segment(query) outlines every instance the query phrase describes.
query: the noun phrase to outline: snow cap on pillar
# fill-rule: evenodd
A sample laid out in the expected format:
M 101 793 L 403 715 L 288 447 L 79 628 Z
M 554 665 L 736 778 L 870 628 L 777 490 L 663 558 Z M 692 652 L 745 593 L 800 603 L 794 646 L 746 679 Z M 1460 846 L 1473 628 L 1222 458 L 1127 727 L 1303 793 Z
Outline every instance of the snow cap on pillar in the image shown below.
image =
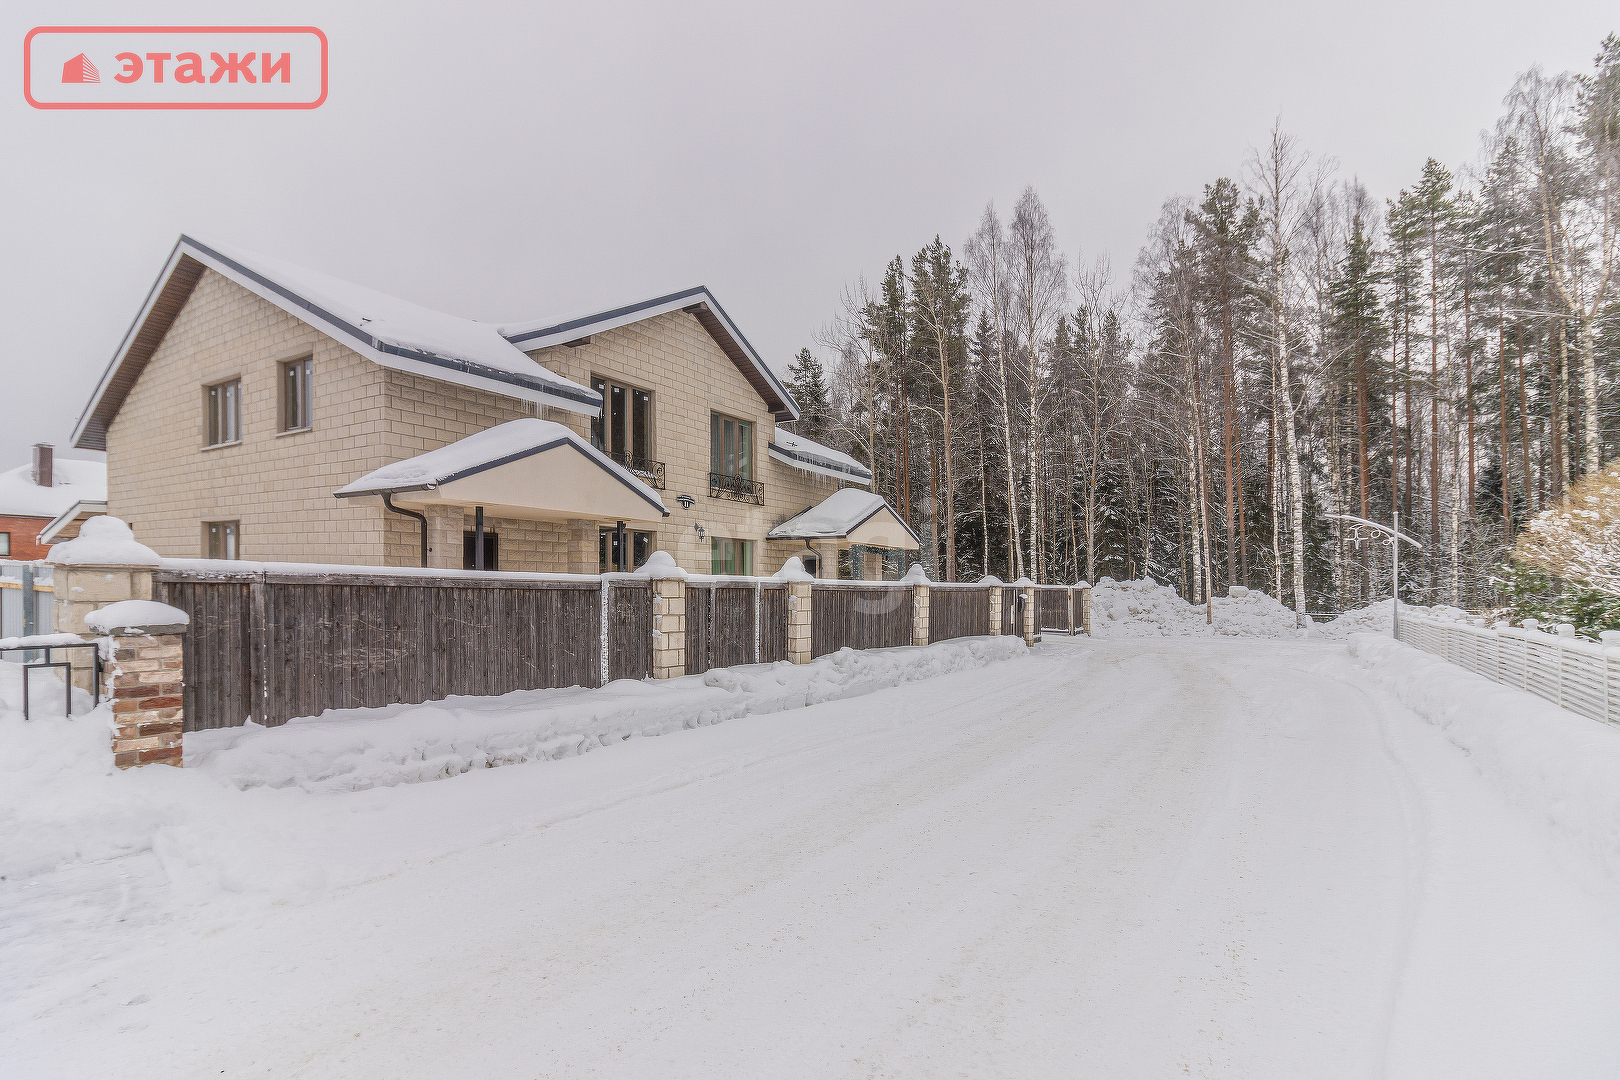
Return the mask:
M 793 581 L 812 581 L 816 580 L 805 568 L 800 557 L 795 555 L 788 558 L 777 572 L 772 576 L 772 580 Z
M 927 582 L 930 580 L 927 575 L 924 566 L 920 563 L 914 563 L 901 580 L 909 583 Z
M 652 553 L 642 567 L 635 574 L 652 580 L 683 579 L 688 578 L 688 572 L 679 566 L 670 554 L 661 550 Z

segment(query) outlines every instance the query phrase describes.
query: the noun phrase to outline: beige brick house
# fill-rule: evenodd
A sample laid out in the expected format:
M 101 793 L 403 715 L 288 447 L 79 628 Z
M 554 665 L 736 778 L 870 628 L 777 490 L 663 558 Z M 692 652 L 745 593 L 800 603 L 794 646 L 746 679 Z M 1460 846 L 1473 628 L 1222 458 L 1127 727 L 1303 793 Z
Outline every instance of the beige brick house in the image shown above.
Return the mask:
M 778 428 L 799 415 L 791 397 L 705 287 L 570 319 L 491 324 L 457 318 L 276 260 L 180 238 L 74 431 L 75 446 L 108 451 L 108 512 L 131 522 L 141 540 L 167 557 L 594 573 L 666 549 L 689 571 L 771 574 L 789 555 L 820 551 L 823 572 L 835 571 L 839 548 L 916 550 L 919 542 L 878 496 L 829 500 L 841 487 L 870 485 L 870 472 L 847 456 Z

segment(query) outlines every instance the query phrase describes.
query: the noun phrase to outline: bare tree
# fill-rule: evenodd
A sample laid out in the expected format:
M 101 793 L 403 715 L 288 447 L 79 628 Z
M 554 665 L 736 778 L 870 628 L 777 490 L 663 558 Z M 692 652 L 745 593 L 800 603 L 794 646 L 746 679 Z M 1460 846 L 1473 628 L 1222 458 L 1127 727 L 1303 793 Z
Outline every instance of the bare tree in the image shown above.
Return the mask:
M 999 398 L 1005 459 L 1009 527 L 1008 532 L 1008 564 L 1020 578 L 1025 575 L 1019 532 L 1018 507 L 1013 450 L 1014 443 L 1007 369 L 1006 345 L 1009 332 L 1011 292 L 1008 240 L 993 203 L 987 205 L 978 228 L 966 245 L 970 280 L 978 303 L 989 315 L 994 329 Z

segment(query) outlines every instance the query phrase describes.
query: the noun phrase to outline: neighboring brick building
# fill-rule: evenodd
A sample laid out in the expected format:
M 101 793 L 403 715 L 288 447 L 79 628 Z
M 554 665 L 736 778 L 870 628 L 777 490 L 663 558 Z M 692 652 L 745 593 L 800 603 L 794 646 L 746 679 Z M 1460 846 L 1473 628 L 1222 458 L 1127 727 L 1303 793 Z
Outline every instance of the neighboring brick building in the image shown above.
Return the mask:
M 688 570 L 769 573 L 812 543 L 832 556 L 848 537 L 772 539 L 771 529 L 829 497 L 844 483 L 868 485 L 871 473 L 846 456 L 775 428 L 798 415 L 795 403 L 706 289 L 701 287 L 580 318 L 497 325 L 456 318 L 271 259 L 181 238 L 77 425 L 75 446 L 108 450 L 108 506 L 163 556 L 416 566 L 426 534 L 429 566 L 458 567 L 475 563 L 473 492 L 485 510 L 485 564 L 508 570 L 595 572 L 622 547 L 634 564 L 661 547 Z M 389 486 L 386 477 L 410 471 L 410 460 L 506 422 L 527 418 L 554 421 L 581 437 L 524 449 L 521 462 L 482 461 L 473 472 L 498 468 L 511 495 L 445 473 L 429 485 Z M 917 540 L 886 507 L 856 542 L 915 550 Z M 627 468 L 648 491 L 626 503 L 620 474 Z M 333 497 L 364 476 L 369 485 L 358 497 Z M 422 466 L 472 461 L 458 450 Z
M 50 543 L 75 537 L 83 519 L 106 510 L 106 467 L 100 462 L 55 458 L 53 446 L 41 444 L 34 446 L 31 462 L 0 474 L 0 558 L 31 560 L 45 558 Z

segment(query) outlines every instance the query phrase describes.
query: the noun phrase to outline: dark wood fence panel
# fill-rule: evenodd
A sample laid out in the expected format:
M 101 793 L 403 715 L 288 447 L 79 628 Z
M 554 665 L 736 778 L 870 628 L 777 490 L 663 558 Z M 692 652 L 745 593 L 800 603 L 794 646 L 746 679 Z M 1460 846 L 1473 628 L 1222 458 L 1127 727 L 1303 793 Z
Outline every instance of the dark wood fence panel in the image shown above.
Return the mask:
M 407 579 L 366 575 L 314 577 L 274 575 L 243 579 L 160 573 L 154 580 L 154 597 L 190 613 L 193 625 L 186 641 L 188 730 L 240 725 L 247 716 L 269 726 L 332 709 L 421 702 L 456 695 L 497 695 L 520 689 L 601 685 L 601 591 L 595 583 L 499 581 L 469 583 L 459 579 Z M 616 643 L 614 677 L 643 678 L 650 669 L 650 589 L 643 585 L 616 586 L 609 630 Z
M 1036 590 L 1037 606 L 1037 629 L 1069 631 L 1069 605 L 1067 589 L 1043 587 Z
M 709 667 L 730 667 L 754 663 L 756 589 L 750 584 L 741 586 L 718 586 L 713 590 L 714 616 L 709 644 Z
M 1001 631 L 1002 635 L 1022 636 L 1022 628 L 1017 609 L 1018 599 L 1021 590 L 1013 586 L 1003 586 L 1002 590 L 1001 613 Z
M 202 583 L 155 580 L 152 598 L 186 611 L 191 619 L 184 645 L 185 686 L 184 697 L 187 730 L 238 726 L 251 716 L 251 587 L 247 582 L 229 581 Z
M 761 588 L 759 621 L 760 631 L 760 663 L 773 663 L 787 659 L 788 586 L 766 586 Z
M 652 673 L 652 592 L 649 584 L 614 584 L 610 588 L 609 622 L 608 629 L 610 679 L 645 679 Z
M 934 642 L 961 637 L 986 635 L 989 630 L 990 587 L 970 588 L 935 587 L 929 590 L 929 605 L 930 641 Z
M 913 608 L 913 592 L 911 586 L 847 586 L 815 585 L 812 589 L 812 655 L 826 655 L 844 647 L 859 649 L 895 647 L 911 644 Z
M 688 584 L 685 591 L 686 663 L 685 674 L 700 674 L 709 669 L 709 664 L 712 612 L 711 598 L 714 586 Z

